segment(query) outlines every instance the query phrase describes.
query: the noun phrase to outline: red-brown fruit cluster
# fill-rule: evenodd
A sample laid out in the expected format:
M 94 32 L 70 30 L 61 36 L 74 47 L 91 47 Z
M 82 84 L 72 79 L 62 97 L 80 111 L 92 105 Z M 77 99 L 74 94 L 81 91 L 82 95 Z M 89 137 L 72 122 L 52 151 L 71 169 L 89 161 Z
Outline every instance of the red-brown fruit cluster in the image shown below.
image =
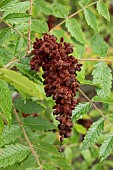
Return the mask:
M 73 55 L 68 55 L 73 52 L 73 50 L 72 46 L 68 43 L 64 42 L 63 38 L 60 39 L 60 43 L 56 42 L 57 38 L 56 37 L 52 35 L 44 34 L 43 39 L 36 39 L 36 42 L 34 42 L 34 50 L 31 52 L 35 55 L 34 56 L 30 61 L 31 69 L 34 70 L 38 71 L 41 66 L 44 72 L 43 75 L 42 75 L 44 79 L 45 91 L 47 97 L 52 96 L 55 101 L 56 105 L 52 108 L 55 109 L 53 113 L 55 115 L 57 115 L 56 120 L 57 120 L 61 123 L 58 126 L 60 133 L 60 141 L 63 141 L 64 138 L 67 138 L 71 136 L 71 132 L 73 125 L 71 118 L 72 114 L 72 110 L 76 107 L 77 101 L 74 97 L 75 97 L 79 86 L 76 81 L 76 71 L 80 71 L 81 69 L 82 64 L 78 64 L 77 58 L 76 60 Z

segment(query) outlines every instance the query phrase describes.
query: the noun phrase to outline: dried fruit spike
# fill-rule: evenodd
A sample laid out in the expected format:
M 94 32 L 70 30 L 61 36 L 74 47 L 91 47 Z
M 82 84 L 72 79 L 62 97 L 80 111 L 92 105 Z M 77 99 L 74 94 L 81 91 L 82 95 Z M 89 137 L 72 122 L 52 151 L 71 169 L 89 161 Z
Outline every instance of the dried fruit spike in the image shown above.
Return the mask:
M 36 43 L 35 41 L 33 46 L 34 50 L 32 52 L 34 55 L 30 62 L 31 68 L 33 70 L 34 70 L 38 71 L 41 66 L 44 72 L 43 74 L 45 89 L 44 87 L 45 91 L 47 97 L 52 96 L 55 101 L 56 105 L 53 107 L 54 109 L 53 115 L 59 115 L 55 118 L 61 123 L 58 126 L 60 135 L 60 139 L 61 143 L 65 138 L 67 138 L 71 136 L 71 131 L 73 126 L 71 118 L 72 114 L 72 111 L 75 107 L 77 103 L 76 99 L 73 97 L 75 96 L 79 86 L 77 83 L 76 78 L 76 72 L 81 70 L 82 65 L 78 63 L 77 59 L 74 58 L 74 56 L 70 55 L 73 51 L 72 45 L 68 43 L 64 42 L 64 40 L 61 36 L 60 43 L 56 42 L 57 38 L 56 37 L 52 35 L 44 34 L 43 39 L 36 39 Z

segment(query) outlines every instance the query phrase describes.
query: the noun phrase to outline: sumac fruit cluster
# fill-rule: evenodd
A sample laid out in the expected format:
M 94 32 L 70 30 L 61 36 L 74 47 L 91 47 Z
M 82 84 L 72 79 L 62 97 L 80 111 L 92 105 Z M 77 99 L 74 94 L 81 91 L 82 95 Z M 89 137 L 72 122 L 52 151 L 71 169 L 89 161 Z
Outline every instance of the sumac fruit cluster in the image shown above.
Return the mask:
M 73 125 L 71 118 L 72 114 L 72 110 L 76 108 L 75 107 L 77 103 L 77 101 L 75 97 L 78 90 L 79 85 L 77 84 L 76 77 L 77 76 L 76 71 L 80 71 L 81 69 L 82 64 L 78 64 L 77 60 L 74 56 L 70 55 L 73 51 L 72 45 L 66 42 L 65 43 L 63 38 L 60 39 L 60 43 L 57 42 L 57 38 L 55 36 L 47 34 L 44 34 L 43 38 L 41 39 L 36 38 L 36 42 L 34 42 L 34 47 L 33 45 L 34 50 L 32 52 L 34 55 L 30 62 L 31 68 L 33 70 L 34 70 L 38 71 L 41 66 L 44 72 L 43 75 L 42 75 L 44 79 L 45 91 L 47 97 L 52 96 L 55 101 L 56 105 L 53 107 L 54 111 L 53 114 L 56 115 L 56 121 L 57 119 L 60 123 L 58 126 L 60 134 L 60 141 L 63 141 L 64 138 L 67 138 L 71 136 L 71 132 Z

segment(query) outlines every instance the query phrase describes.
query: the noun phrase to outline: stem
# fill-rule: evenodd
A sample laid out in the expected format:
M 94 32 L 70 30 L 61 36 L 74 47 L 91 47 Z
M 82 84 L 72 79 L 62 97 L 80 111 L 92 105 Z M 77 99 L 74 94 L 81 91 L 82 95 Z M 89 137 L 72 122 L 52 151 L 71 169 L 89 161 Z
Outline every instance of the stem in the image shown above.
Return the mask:
M 113 60 L 103 59 L 90 58 L 78 58 L 79 61 L 100 61 L 109 62 L 113 62 Z
M 98 1 L 94 2 L 81 9 L 74 13 L 69 16 L 57 25 L 48 32 L 49 33 L 55 29 L 60 26 L 64 23 L 65 23 L 66 20 L 73 17 L 85 9 L 97 3 L 97 2 Z
M 29 20 L 29 22 L 28 20 L 29 26 L 28 34 L 28 38 L 30 41 L 31 35 L 31 16 Z M 30 8 L 29 12 L 30 16 L 32 13 L 32 5 L 33 1 L 31 0 L 30 1 Z M 31 44 L 29 40 L 28 43 L 28 51 L 30 51 L 30 48 Z
M 22 130 L 24 136 L 29 146 L 31 151 L 35 158 L 39 167 L 40 167 L 40 170 L 42 170 L 42 167 L 39 161 L 38 155 L 36 153 L 27 135 L 23 127 L 17 112 L 15 108 L 14 107 L 13 111 L 18 123 Z
M 113 126 L 109 120 L 107 118 L 100 110 L 88 97 L 89 96 L 86 96 L 84 92 L 80 89 L 79 90 L 79 91 L 87 100 L 88 101 L 91 103 L 94 108 L 95 109 L 99 112 L 102 117 L 107 121 L 109 125 L 113 128 Z

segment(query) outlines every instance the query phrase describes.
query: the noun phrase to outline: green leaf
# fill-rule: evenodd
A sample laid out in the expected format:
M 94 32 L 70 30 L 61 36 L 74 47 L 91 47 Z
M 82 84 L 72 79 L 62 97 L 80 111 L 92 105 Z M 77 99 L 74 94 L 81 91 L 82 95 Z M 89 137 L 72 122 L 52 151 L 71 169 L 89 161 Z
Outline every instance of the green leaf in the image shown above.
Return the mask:
M 99 153 L 100 157 L 102 163 L 110 154 L 113 148 L 113 134 L 109 136 L 108 136 L 102 144 L 100 148 L 100 149 Z
M 5 127 L 4 125 L 3 133 L 1 138 L 1 142 L 0 146 L 2 147 L 3 145 L 8 144 L 12 141 L 14 142 L 19 135 L 21 134 L 21 130 L 19 126 L 20 125 L 13 125 L 9 128 L 10 127 L 6 125 Z
M 75 123 L 74 126 L 74 127 L 78 133 L 83 134 L 85 135 L 86 133 L 86 129 L 83 125 Z
M 3 131 L 4 124 L 1 113 L 0 114 L 0 142 L 1 140 L 1 135 Z
M 79 4 L 80 4 L 81 7 L 83 7 L 87 5 L 88 5 L 91 0 L 80 0 Z
M 84 84 L 85 78 L 85 70 L 83 65 L 80 72 L 77 72 L 77 80 L 82 84 Z
M 41 20 L 32 20 L 32 24 L 31 27 L 32 31 L 36 32 L 37 33 L 43 33 L 48 32 L 48 27 L 47 23 Z
M 100 86 L 101 87 L 97 87 L 96 90 L 98 96 L 102 98 L 110 97 L 111 92 L 112 76 L 111 70 L 107 65 L 107 64 L 103 62 L 98 62 L 100 63 L 95 64 L 95 68 L 92 73 L 93 77 L 93 81 L 96 85 L 97 82 Z
M 21 112 L 30 114 L 35 113 L 41 113 L 41 112 L 45 110 L 43 109 L 45 109 L 43 105 L 40 105 L 42 104 L 31 100 L 30 99 L 26 100 L 26 102 L 23 101 L 22 98 L 19 98 L 14 101 L 14 105 L 17 110 Z
M 110 22 L 110 15 L 108 9 L 108 8 L 104 2 L 102 1 L 98 1 L 97 4 L 97 9 L 99 14 L 100 14 L 106 19 Z
M 31 96 L 35 97 L 39 99 L 42 99 L 43 98 L 41 93 L 40 88 L 41 85 L 39 83 L 38 85 L 34 83 L 26 77 L 19 73 L 12 70 L 2 69 L 0 69 L 0 77 L 10 84 L 12 85 L 18 90 L 23 93 L 25 93 Z
M 37 143 L 35 143 L 34 147 L 38 148 L 37 149 L 38 151 L 38 149 L 43 151 L 47 153 L 48 154 L 55 156 L 60 156 L 61 155 L 58 150 L 57 148 L 52 145 L 42 141 L 37 141 Z
M 40 1 L 34 0 L 34 5 L 38 11 L 42 12 L 43 13 L 46 15 L 52 15 L 53 13 L 47 2 L 46 2 L 43 0 L 38 0 Z
M 100 119 L 92 124 L 92 125 L 88 130 L 83 142 L 83 144 L 81 148 L 81 150 L 86 150 L 92 147 L 97 141 L 102 133 L 104 129 L 104 118 L 102 118 Z
M 85 52 L 85 46 L 82 44 L 78 42 L 75 44 L 75 48 L 77 52 L 78 56 L 78 58 L 81 58 Z M 77 74 L 78 74 L 78 73 L 77 72 Z
M 23 46 L 24 42 L 24 38 L 22 37 L 18 37 L 18 39 L 17 39 L 14 51 L 14 55 L 15 55 L 20 52 L 20 51 Z
M 9 51 L 4 47 L 0 47 L 0 59 L 3 65 L 3 66 L 10 62 L 10 61 L 14 59 L 14 54 Z
M 37 73 L 33 70 L 31 70 L 29 62 L 28 64 L 24 63 L 23 64 L 17 63 L 15 63 L 15 65 L 20 71 L 26 75 L 32 80 L 37 83 L 40 81 L 42 84 L 43 82 L 42 80 Z M 23 60 L 20 61 L 23 62 Z
M 62 18 L 66 18 L 68 16 L 69 12 L 67 7 L 61 4 L 55 3 L 54 2 L 51 6 L 51 9 L 53 12 L 52 16 L 53 14 L 55 17 Z
M 10 14 L 4 17 L 3 20 L 5 20 L 5 21 L 10 23 L 13 24 L 23 23 L 27 22 L 30 16 L 30 15 L 22 13 L 16 13 L 18 14 L 12 13 L 14 14 Z
M 106 57 L 108 48 L 108 45 L 99 34 L 95 34 L 92 38 L 90 44 L 92 49 L 94 53 L 100 55 L 100 57 Z
M 92 99 L 93 102 L 99 102 L 112 104 L 113 103 L 113 99 L 110 97 L 105 97 L 105 98 L 98 96 L 94 96 Z
M 84 102 L 86 103 L 81 103 L 78 105 L 76 107 L 73 111 L 72 113 L 72 117 L 74 120 L 74 121 L 79 119 L 82 118 L 83 115 L 86 114 L 87 114 L 91 107 L 91 104 L 88 102 Z
M 14 164 L 16 162 L 20 162 L 25 159 L 28 154 L 30 151 L 29 147 L 23 146 L 25 145 L 17 144 L 15 145 L 6 145 L 4 149 L 3 147 L 0 151 L 0 167 L 3 167 L 4 168 L 10 165 L 10 166 Z
M 7 28 L 0 31 L 0 44 L 3 44 L 4 42 L 9 40 L 11 36 L 11 29 L 9 28 Z
M 2 0 L 2 2 L 0 4 L 0 8 L 2 8 L 6 5 L 12 1 L 13 0 Z
M 7 6 L 4 8 L 2 9 L 6 12 L 2 15 L 5 16 L 9 14 L 16 13 L 25 13 L 30 7 L 30 2 L 26 1 L 27 2 L 18 2 L 13 4 L 13 2 L 11 6 Z
M 72 18 L 70 19 L 66 19 L 66 26 L 68 30 L 71 34 L 72 37 L 76 38 L 76 40 L 83 44 L 87 43 L 85 41 L 85 40 L 82 30 L 80 26 L 76 20 Z
M 47 120 L 47 119 L 40 117 L 42 116 L 34 117 L 30 117 L 30 116 L 26 118 L 23 120 L 24 125 L 28 126 L 29 127 L 34 130 L 43 131 L 44 130 L 48 131 L 46 130 L 51 130 L 56 129 L 56 126 L 52 123 Z
M 98 28 L 96 16 L 94 14 L 90 9 L 85 9 L 84 12 L 85 18 L 87 22 L 87 24 L 97 32 L 98 32 Z
M 62 170 L 72 170 L 72 167 L 66 158 L 64 157 L 52 156 L 52 158 L 51 159 L 56 168 L 58 169 L 58 168 Z
M 7 83 L 0 79 L 0 107 L 2 108 L 3 114 L 6 119 L 8 122 L 9 123 L 11 123 L 11 118 L 13 117 L 11 117 L 12 103 L 12 98 L 11 93 L 8 87 Z

